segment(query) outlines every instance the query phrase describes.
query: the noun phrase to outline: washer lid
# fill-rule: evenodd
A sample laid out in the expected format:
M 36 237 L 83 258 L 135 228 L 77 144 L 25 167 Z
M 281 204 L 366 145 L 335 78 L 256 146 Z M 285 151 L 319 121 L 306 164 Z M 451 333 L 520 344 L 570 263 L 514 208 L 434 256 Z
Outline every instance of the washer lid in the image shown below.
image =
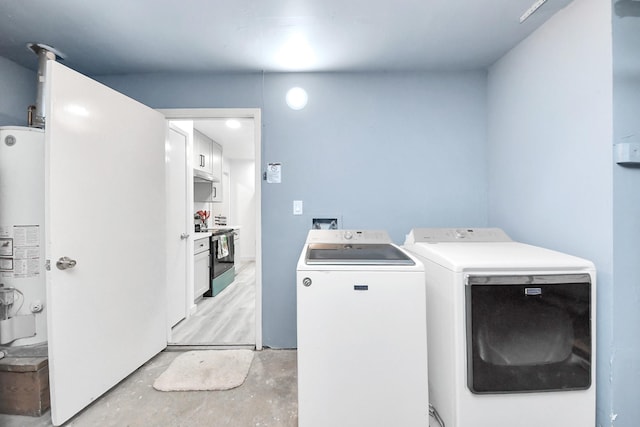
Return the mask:
M 415 263 L 410 257 L 397 247 L 391 244 L 355 244 L 317 243 L 312 243 L 308 245 L 305 257 L 306 264 L 311 265 L 415 265 Z

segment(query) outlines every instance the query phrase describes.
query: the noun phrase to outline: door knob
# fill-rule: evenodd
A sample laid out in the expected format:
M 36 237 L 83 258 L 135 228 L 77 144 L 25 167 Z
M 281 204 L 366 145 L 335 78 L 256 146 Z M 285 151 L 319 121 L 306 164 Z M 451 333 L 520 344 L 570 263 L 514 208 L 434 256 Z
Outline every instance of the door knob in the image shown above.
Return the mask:
M 66 257 L 61 257 L 56 263 L 57 268 L 60 270 L 65 270 L 71 268 L 73 268 L 76 264 L 76 260 L 74 260 L 70 258 L 65 256 Z
M 189 236 L 189 234 L 187 233 L 182 233 L 180 236 L 181 239 L 187 239 Z

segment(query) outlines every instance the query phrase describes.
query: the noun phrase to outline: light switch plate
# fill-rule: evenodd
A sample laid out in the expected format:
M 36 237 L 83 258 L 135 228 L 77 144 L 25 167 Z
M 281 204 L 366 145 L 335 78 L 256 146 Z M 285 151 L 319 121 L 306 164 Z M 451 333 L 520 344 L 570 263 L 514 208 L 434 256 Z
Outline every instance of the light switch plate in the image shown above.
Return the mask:
M 293 203 L 293 215 L 302 215 L 303 213 L 303 201 L 299 200 L 294 200 Z

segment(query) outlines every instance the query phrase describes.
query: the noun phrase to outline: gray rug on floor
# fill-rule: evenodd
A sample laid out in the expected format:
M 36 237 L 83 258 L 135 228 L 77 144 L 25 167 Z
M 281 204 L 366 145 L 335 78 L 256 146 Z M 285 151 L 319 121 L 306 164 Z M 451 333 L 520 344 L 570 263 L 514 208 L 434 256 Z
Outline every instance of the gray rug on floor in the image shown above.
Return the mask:
M 240 386 L 246 378 L 254 356 L 253 350 L 215 350 L 189 351 L 177 357 L 166 370 L 155 380 L 153 387 L 160 391 L 194 391 L 217 390 L 227 390 Z

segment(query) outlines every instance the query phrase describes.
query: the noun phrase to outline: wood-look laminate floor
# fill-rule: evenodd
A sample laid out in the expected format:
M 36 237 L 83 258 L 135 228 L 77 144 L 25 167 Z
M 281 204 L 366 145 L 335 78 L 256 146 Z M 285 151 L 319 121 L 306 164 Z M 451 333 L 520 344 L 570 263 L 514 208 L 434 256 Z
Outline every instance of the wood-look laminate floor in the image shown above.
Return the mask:
M 242 264 L 238 269 L 234 281 L 217 296 L 202 298 L 197 305 L 197 310 L 195 314 L 181 322 L 172 329 L 171 345 L 255 345 L 255 262 L 251 261 Z

